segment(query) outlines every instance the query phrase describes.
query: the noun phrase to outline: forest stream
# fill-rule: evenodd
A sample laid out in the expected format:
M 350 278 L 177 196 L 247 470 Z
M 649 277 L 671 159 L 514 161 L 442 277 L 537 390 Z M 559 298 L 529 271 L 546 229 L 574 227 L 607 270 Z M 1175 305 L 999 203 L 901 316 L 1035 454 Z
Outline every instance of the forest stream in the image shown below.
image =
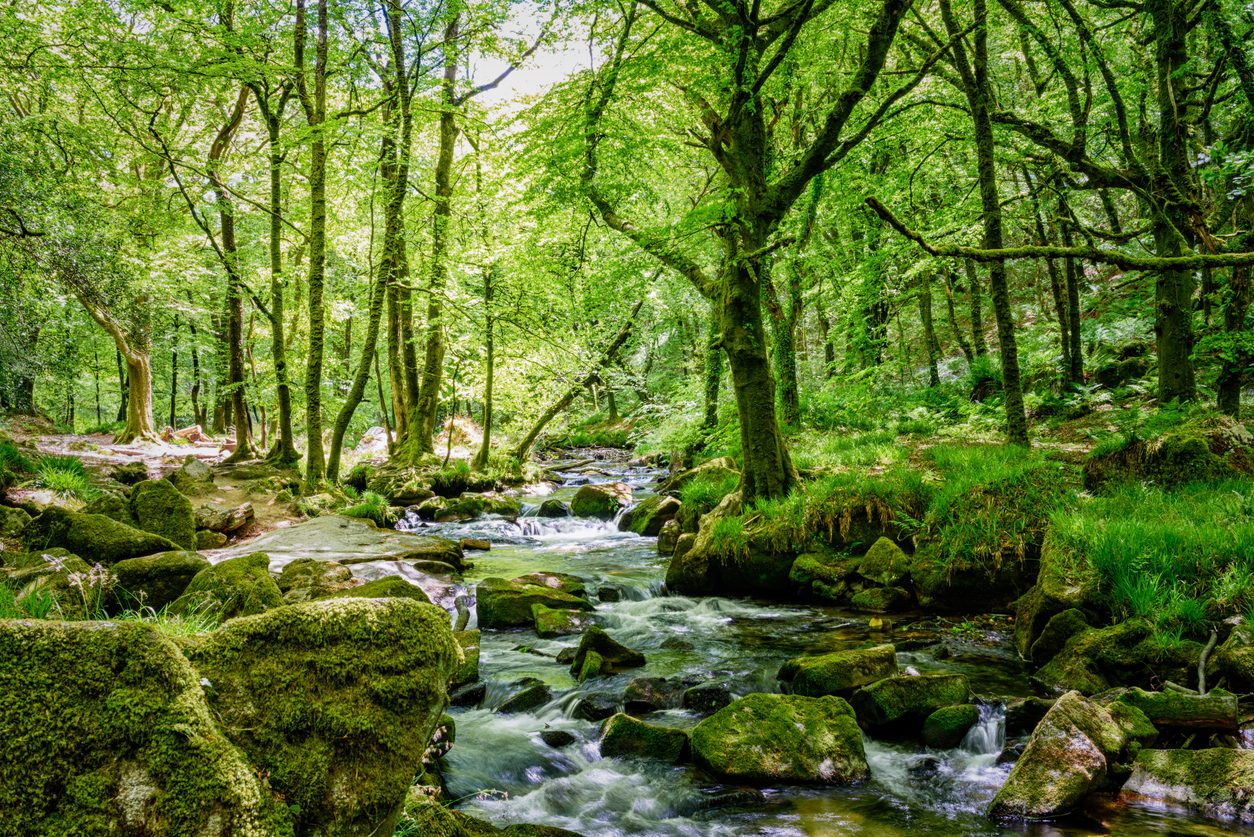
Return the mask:
M 443 767 L 449 793 L 467 812 L 501 825 L 522 822 L 557 826 L 592 837 L 659 835 L 730 837 L 734 835 L 984 835 L 1026 833 L 1036 835 L 1214 835 L 1254 830 L 1154 807 L 1112 801 L 1060 822 L 1000 826 L 986 818 L 987 807 L 1012 767 L 996 763 L 1005 743 L 1003 699 L 1035 693 L 1006 632 L 974 635 L 920 614 L 895 616 L 890 633 L 870 629 L 870 615 L 837 608 L 760 600 L 668 596 L 662 586 L 667 560 L 657 554 L 655 539 L 619 531 L 614 523 L 575 518 L 543 519 L 530 504 L 516 523 L 492 516 L 465 523 L 423 524 L 410 514 L 396 528 L 449 537 L 490 539 L 492 550 L 474 555 L 474 567 L 464 575 L 465 595 L 473 596 L 473 583 L 488 577 L 512 578 L 539 571 L 569 573 L 584 578 L 590 592 L 613 588 L 596 606 L 595 619 L 612 637 L 647 655 L 647 666 L 580 684 L 554 657 L 579 638 L 540 639 L 529 629 L 484 631 L 480 671 L 488 692 L 480 708 L 449 710 L 457 722 L 457 739 Z M 726 682 L 734 695 L 779 691 L 775 673 L 788 658 L 859 647 L 869 643 L 895 643 L 900 665 L 925 673 L 962 673 L 985 702 L 978 723 L 955 750 L 928 750 L 920 744 L 864 740 L 873 778 L 855 787 L 775 787 L 756 792 L 715 783 L 690 765 L 601 758 L 597 739 L 600 723 L 579 717 L 579 701 L 593 695 L 612 695 L 619 703 L 630 680 L 656 676 L 688 683 Z M 537 678 L 550 686 L 555 698 L 535 710 L 505 716 L 495 711 L 524 678 Z M 609 475 L 591 482 L 627 481 L 637 499 L 648 497 L 658 472 L 618 464 L 602 469 Z M 704 716 L 671 707 L 642 716 L 649 724 L 690 729 Z M 569 472 L 565 483 L 541 499 L 568 499 L 590 478 Z M 542 730 L 568 730 L 576 743 L 554 748 L 540 739 Z M 691 649 L 659 647 L 670 638 L 690 643 Z

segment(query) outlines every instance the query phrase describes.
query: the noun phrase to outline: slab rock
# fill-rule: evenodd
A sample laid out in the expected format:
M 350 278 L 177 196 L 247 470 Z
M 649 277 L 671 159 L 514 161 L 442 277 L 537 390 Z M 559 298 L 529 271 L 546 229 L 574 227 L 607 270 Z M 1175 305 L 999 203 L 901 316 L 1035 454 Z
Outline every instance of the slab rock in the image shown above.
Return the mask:
M 99 514 L 86 514 L 70 512 L 55 506 L 49 506 L 29 524 L 24 534 L 30 549 L 63 548 L 82 558 L 90 564 L 98 563 L 109 566 L 125 559 L 185 548 L 165 537 L 139 530 Z
M 176 614 L 189 614 L 200 608 L 208 608 L 217 613 L 224 619 L 255 614 L 280 606 L 284 603 L 281 592 L 268 570 L 269 558 L 265 553 L 253 553 L 224 561 L 201 570 L 192 580 L 184 592 L 170 607 Z
M 350 569 L 337 562 L 320 560 L 311 558 L 293 561 L 284 566 L 276 582 L 285 603 L 294 604 L 323 598 L 335 593 L 353 589 L 362 583 L 362 579 L 355 577 Z
M 602 727 L 600 738 L 600 750 L 603 758 L 625 757 L 650 758 L 668 762 L 678 762 L 688 753 L 689 735 L 682 730 L 651 725 L 620 712 L 607 719 Z
M 1123 787 L 1121 799 L 1143 799 L 1190 808 L 1210 816 L 1254 822 L 1254 751 L 1219 748 L 1198 750 L 1142 750 L 1134 760 L 1132 774 Z
M 788 783 L 848 784 L 866 779 L 869 774 L 861 733 L 849 704 L 841 698 L 830 696 L 818 698 L 757 693 L 740 699 L 700 722 L 692 731 L 691 746 L 696 763 L 723 781 L 756 785 Z
M 234 532 L 249 523 L 256 516 L 251 502 L 246 502 L 236 507 L 230 508 L 214 503 L 202 505 L 194 511 L 195 526 L 199 530 L 208 530 L 223 533 L 229 533 Z
M 445 686 L 462 659 L 444 610 L 412 600 L 345 598 L 294 605 L 234 620 L 185 649 L 191 664 L 210 682 L 206 689 L 212 709 L 224 729 L 248 757 L 258 774 L 267 775 L 271 790 L 286 800 L 298 834 L 353 835 L 390 834 L 448 702 Z
M 217 727 L 198 675 L 177 647 L 158 630 L 139 622 L 51 622 L 24 620 L 0 622 L 0 737 L 5 743 L 0 768 L 0 809 L 5 812 L 2 830 L 8 834 L 125 834 L 140 837 L 180 837 L 184 835 L 277 837 L 294 833 L 289 807 L 271 794 L 244 753 Z
M 926 718 L 938 709 L 966 703 L 970 693 L 967 677 L 957 674 L 901 676 L 884 679 L 862 689 L 854 695 L 852 704 L 860 724 L 867 730 L 890 726 L 919 729 Z
M 1103 707 L 1073 690 L 1059 698 L 1037 726 L 1025 750 L 991 804 L 989 815 L 1001 819 L 1047 819 L 1072 811 L 1091 793 L 1101 788 L 1106 779 L 1109 764 L 1121 759 L 1129 742 L 1127 733 Z
M 131 514 L 138 528 L 170 540 L 183 549 L 192 550 L 196 549 L 196 526 L 191 501 L 166 480 L 147 480 L 134 485 L 129 502 Z
M 534 584 L 497 578 L 485 578 L 476 587 L 476 606 L 479 627 L 484 629 L 528 626 L 534 623 L 532 606 L 537 604 L 553 609 L 590 611 L 594 608 L 587 600 L 542 584 Z
M 829 695 L 851 696 L 853 690 L 896 675 L 898 670 L 895 648 L 890 644 L 863 649 L 853 649 L 816 656 L 795 658 L 784 663 L 778 674 L 778 679 L 792 684 L 793 694 L 814 697 Z

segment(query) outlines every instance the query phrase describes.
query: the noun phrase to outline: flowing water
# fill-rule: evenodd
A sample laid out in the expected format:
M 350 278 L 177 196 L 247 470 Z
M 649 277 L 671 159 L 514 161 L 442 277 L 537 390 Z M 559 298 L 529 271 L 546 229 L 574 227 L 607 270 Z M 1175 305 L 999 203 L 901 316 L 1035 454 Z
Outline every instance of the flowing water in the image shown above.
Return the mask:
M 1106 801 L 1059 822 L 1008 826 L 991 822 L 983 814 L 1011 767 L 995 763 L 1005 741 L 1001 698 L 1032 694 L 1025 672 L 1005 635 L 965 641 L 923 616 L 892 617 L 898 624 L 891 634 L 871 631 L 867 615 L 829 607 L 760 600 L 666 596 L 663 586 L 667 560 L 657 555 L 655 539 L 618 531 L 613 523 L 568 518 L 553 520 L 523 515 L 516 523 L 496 518 L 424 527 L 411 515 L 397 527 L 450 537 L 487 538 L 492 551 L 467 554 L 475 566 L 465 574 L 466 586 L 486 577 L 512 578 L 539 571 L 572 573 L 585 579 L 590 593 L 612 587 L 619 601 L 600 601 L 595 619 L 613 638 L 647 655 L 647 666 L 579 685 L 555 656 L 579 637 L 544 640 L 528 629 L 483 632 L 480 671 L 489 691 L 481 708 L 450 710 L 457 722 L 457 742 L 444 761 L 448 791 L 468 813 L 502 825 L 521 821 L 561 827 L 592 837 L 659 835 L 663 837 L 793 837 L 931 835 L 1189 835 L 1254 834 L 1238 824 L 1198 818 L 1186 813 Z M 632 678 L 648 676 L 697 682 L 725 681 L 735 695 L 779 691 L 775 675 L 783 661 L 796 656 L 863 646 L 868 640 L 898 644 L 900 665 L 923 673 L 956 672 L 967 675 L 976 694 L 986 697 L 979 722 L 957 749 L 936 751 L 917 744 L 865 740 L 872 779 L 854 788 L 780 787 L 752 791 L 718 784 L 690 765 L 676 766 L 645 760 L 601 759 L 597 739 L 600 723 L 580 719 L 574 712 L 580 700 L 591 695 L 621 696 Z M 555 699 L 535 711 L 506 716 L 494 711 L 511 693 L 510 685 L 527 676 L 550 685 Z M 702 717 L 676 707 L 641 716 L 650 723 L 691 729 Z M 631 483 L 637 499 L 645 497 L 657 473 L 618 466 L 611 477 Z M 539 734 L 545 729 L 570 731 L 577 743 L 558 749 L 544 743 Z M 548 496 L 567 500 L 587 477 L 569 473 L 569 483 Z M 690 649 L 661 649 L 668 638 L 686 641 Z

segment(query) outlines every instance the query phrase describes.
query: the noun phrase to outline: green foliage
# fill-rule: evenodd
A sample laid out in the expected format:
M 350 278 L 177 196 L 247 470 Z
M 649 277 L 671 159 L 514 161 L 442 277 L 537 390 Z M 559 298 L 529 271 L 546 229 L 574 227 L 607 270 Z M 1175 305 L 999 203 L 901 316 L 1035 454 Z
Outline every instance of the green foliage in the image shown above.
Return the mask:
M 0 447 L 0 467 L 4 467 L 14 472 L 21 473 L 31 473 L 35 470 L 30 459 L 23 453 L 22 449 L 11 442 L 1 442 Z
M 888 466 L 902 460 L 906 453 L 906 449 L 897 444 L 896 432 L 877 430 L 866 432 L 835 433 L 803 432 L 794 438 L 792 455 L 794 463 L 800 469 L 824 471 L 879 465 Z
M 713 553 L 734 559 L 747 555 L 749 540 L 749 535 L 746 531 L 744 518 L 740 516 L 719 517 L 713 522 L 709 537 L 709 548 Z
M 681 502 L 686 506 L 690 506 L 696 509 L 698 514 L 703 514 L 710 511 L 729 493 L 735 489 L 739 481 L 739 476 L 730 475 L 720 480 L 712 481 L 693 480 L 680 488 Z
M 60 612 L 56 598 L 52 592 L 42 589 L 35 589 L 23 595 L 20 590 L 14 588 L 8 582 L 0 581 L 0 619 L 34 619 L 59 618 Z
M 98 490 L 93 487 L 91 478 L 81 460 L 72 456 L 49 456 L 41 458 L 36 467 L 36 485 L 49 490 L 60 496 L 84 501 L 89 500 L 99 494 Z
M 378 527 L 387 527 L 396 523 L 398 516 L 384 497 L 374 492 L 366 491 L 361 495 L 360 502 L 347 508 L 342 512 L 345 516 L 372 520 Z
M 216 630 L 222 622 L 221 611 L 217 602 L 206 599 L 183 612 L 174 612 L 170 603 L 158 610 L 151 607 L 138 607 L 129 609 L 111 618 L 115 621 L 136 621 L 151 625 L 167 635 L 185 637 L 205 634 Z

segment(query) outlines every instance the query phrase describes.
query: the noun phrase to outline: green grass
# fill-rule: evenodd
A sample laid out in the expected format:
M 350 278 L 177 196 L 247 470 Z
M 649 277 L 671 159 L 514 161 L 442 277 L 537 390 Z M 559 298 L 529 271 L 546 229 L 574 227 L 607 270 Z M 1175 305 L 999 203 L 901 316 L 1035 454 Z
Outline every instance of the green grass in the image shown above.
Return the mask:
M 799 434 L 792 442 L 791 456 L 795 465 L 800 469 L 823 471 L 876 466 L 887 466 L 905 459 L 907 450 L 897 443 L 896 431 L 877 430 L 842 434 L 809 432 Z
M 48 456 L 40 459 L 36 466 L 36 486 L 52 491 L 57 496 L 87 501 L 99 494 L 92 484 L 91 478 L 81 460 L 72 456 Z
M 386 527 L 396 522 L 397 516 L 388 502 L 383 496 L 371 491 L 366 491 L 360 495 L 360 502 L 345 509 L 341 514 L 351 517 L 371 520 L 380 527 Z M 349 487 L 345 487 L 346 493 L 354 490 Z M 353 499 L 357 499 L 354 495 Z
M 33 473 L 35 469 L 30 459 L 23 453 L 22 449 L 10 442 L 0 443 L 0 467 L 6 467 L 13 472 L 24 473 Z
M 151 607 L 136 607 L 125 611 L 112 619 L 115 621 L 136 621 L 151 625 L 168 636 L 192 636 L 212 632 L 221 625 L 221 618 L 218 604 L 207 600 L 202 602 L 190 612 L 177 614 L 171 612 L 169 604 L 158 610 Z
M 35 590 L 25 595 L 21 595 L 21 591 L 13 588 L 8 583 L 0 582 L 0 619 L 42 619 L 59 617 L 60 612 L 55 596 L 46 590 Z
M 1191 484 L 1169 491 L 1140 484 L 1123 485 L 1107 496 L 1085 498 L 1076 508 L 1055 514 L 1053 536 L 1059 547 L 1086 559 L 1096 573 L 1115 617 L 1146 617 L 1164 629 L 1181 628 L 1187 636 L 1204 637 L 1206 622 L 1248 613 L 1254 606 L 1254 488 L 1247 479 Z
M 729 493 L 736 489 L 740 477 L 736 475 L 729 475 L 723 479 L 715 481 L 708 481 L 694 480 L 681 487 L 680 492 L 682 503 L 696 508 L 699 515 L 710 511 Z

